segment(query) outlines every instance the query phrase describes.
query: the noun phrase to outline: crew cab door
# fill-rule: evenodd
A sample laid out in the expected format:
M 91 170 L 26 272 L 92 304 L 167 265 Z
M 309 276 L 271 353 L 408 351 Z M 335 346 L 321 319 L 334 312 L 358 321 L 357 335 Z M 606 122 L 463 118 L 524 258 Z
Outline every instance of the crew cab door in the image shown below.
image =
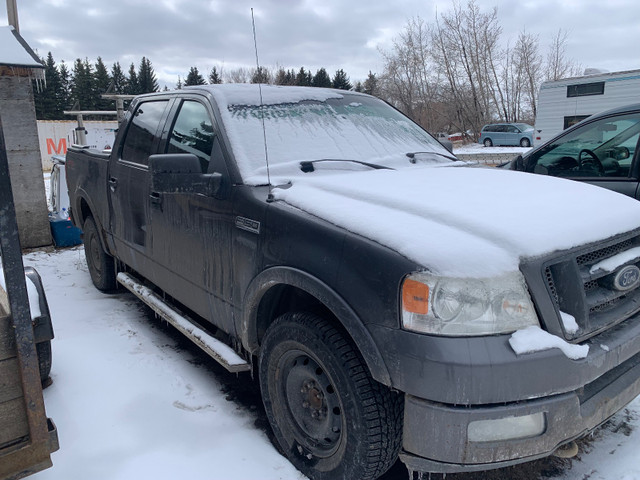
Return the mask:
M 230 333 L 234 329 L 230 309 L 233 280 L 231 264 L 232 204 L 227 197 L 198 189 L 190 189 L 188 180 L 173 191 L 151 191 L 150 225 L 153 232 L 152 245 L 152 256 L 157 269 L 153 281 L 169 294 L 203 317 L 209 319 L 217 326 Z M 193 154 L 199 159 L 200 171 L 190 174 L 194 185 L 204 179 L 222 175 L 222 180 L 228 184 L 228 176 L 225 171 L 216 125 L 208 102 L 197 95 L 187 95 L 177 100 L 168 121 L 168 133 L 164 139 L 160 154 Z
M 118 258 L 142 274 L 146 276 L 150 268 L 150 247 L 151 229 L 148 223 L 150 203 L 149 156 L 157 151 L 161 129 L 167 116 L 170 99 L 166 98 L 140 102 L 135 108 L 118 152 L 114 152 L 110 166 L 108 182 L 111 208 L 110 223 Z

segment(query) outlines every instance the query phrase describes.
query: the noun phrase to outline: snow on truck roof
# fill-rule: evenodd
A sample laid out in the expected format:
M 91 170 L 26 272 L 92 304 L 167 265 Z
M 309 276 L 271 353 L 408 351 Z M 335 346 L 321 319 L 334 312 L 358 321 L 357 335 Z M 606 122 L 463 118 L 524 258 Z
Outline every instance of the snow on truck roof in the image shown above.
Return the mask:
M 239 105 L 253 106 L 295 103 L 303 101 L 325 101 L 332 98 L 337 99 L 343 98 L 345 91 L 333 89 L 312 87 L 268 85 L 246 84 L 222 84 L 218 85 L 213 85 L 199 86 L 194 88 L 209 90 L 212 93 L 220 106 Z

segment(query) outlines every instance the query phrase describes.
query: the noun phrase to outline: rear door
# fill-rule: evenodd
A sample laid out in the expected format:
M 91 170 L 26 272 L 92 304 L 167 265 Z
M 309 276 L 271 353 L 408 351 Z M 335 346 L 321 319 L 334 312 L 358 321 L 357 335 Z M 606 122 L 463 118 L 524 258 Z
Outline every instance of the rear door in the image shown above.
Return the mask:
M 148 157 L 157 151 L 161 129 L 167 116 L 171 100 L 167 98 L 152 98 L 141 102 L 136 106 L 116 158 L 111 162 L 108 181 L 111 207 L 110 221 L 118 258 L 145 276 L 150 272 L 150 249 L 151 229 L 148 223 L 150 204 L 150 183 L 148 163 Z

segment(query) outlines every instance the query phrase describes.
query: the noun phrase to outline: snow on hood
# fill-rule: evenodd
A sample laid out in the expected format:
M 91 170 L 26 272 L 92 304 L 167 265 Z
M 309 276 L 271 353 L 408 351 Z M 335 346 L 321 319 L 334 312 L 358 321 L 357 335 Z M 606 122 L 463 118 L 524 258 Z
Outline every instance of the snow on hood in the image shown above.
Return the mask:
M 640 201 L 591 185 L 555 178 L 498 169 L 460 168 L 432 168 L 426 167 L 397 170 L 379 170 L 338 175 L 296 178 L 289 188 L 276 188 L 273 193 L 277 199 L 393 249 L 436 274 L 460 277 L 486 277 L 517 270 L 521 259 L 538 256 L 604 239 L 640 227 Z

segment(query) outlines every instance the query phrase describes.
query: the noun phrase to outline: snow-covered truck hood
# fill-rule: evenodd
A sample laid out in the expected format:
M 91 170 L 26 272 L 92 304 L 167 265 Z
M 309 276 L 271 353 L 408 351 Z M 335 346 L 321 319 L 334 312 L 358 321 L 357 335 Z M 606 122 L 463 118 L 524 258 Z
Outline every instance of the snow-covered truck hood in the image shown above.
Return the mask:
M 463 277 L 486 277 L 518 269 L 521 259 L 538 256 L 608 238 L 640 227 L 640 201 L 591 185 L 560 179 L 497 169 L 467 168 L 427 168 L 396 170 L 378 170 L 335 175 L 296 177 L 290 187 L 274 189 L 275 198 L 341 227 L 391 248 L 436 274 Z

